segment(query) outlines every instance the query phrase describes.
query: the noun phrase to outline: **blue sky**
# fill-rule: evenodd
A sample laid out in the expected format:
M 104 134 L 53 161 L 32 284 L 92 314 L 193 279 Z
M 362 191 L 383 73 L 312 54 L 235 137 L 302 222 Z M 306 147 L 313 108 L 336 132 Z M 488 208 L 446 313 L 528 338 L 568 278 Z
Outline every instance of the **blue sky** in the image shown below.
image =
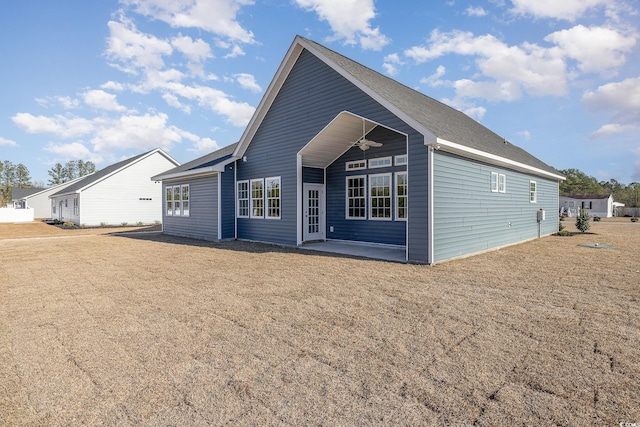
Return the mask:
M 99 168 L 159 146 L 182 163 L 237 141 L 296 34 L 307 37 L 458 109 L 558 169 L 576 168 L 601 180 L 615 179 L 625 184 L 640 180 L 640 6 L 635 0 L 532 0 L 446 1 L 300 0 L 21 0 L 0 5 L 0 159 L 27 165 L 34 181 L 48 182 L 47 172 L 54 163 L 75 159 L 92 160 Z

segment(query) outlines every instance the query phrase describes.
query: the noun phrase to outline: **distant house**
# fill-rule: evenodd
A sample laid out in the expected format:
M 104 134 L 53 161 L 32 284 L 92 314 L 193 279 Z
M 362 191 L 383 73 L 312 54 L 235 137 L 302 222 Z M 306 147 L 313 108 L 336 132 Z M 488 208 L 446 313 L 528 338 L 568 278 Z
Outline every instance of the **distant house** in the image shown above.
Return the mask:
M 21 207 L 26 208 L 30 208 L 34 210 L 34 215 L 35 219 L 51 219 L 51 202 L 49 198 L 50 195 L 60 191 L 65 188 L 71 185 L 82 178 L 76 178 L 76 179 L 44 189 L 40 189 L 40 191 L 21 197 L 18 202 Z
M 296 37 L 239 142 L 152 178 L 163 182 L 164 233 L 210 240 L 237 239 L 310 247 L 319 243 L 345 243 L 398 250 L 406 262 L 433 263 L 531 239 L 557 232 L 558 181 L 564 179 L 561 173 L 459 111 L 395 81 L 308 39 Z M 540 210 L 549 213 L 543 221 Z
M 149 224 L 162 219 L 161 209 L 162 203 L 162 184 L 150 180 L 151 177 L 180 164 L 161 149 L 156 149 L 111 165 L 92 174 L 76 180 L 70 185 L 49 195 L 52 218 L 81 225 L 93 226 L 102 224 L 111 225 L 144 223 Z
M 18 208 L 26 208 L 25 204 L 24 199 L 29 196 L 44 190 L 44 188 L 34 187 L 27 188 L 23 188 L 11 187 L 11 200 L 8 204 L 8 207 Z
M 605 218 L 614 217 L 614 204 L 613 197 L 610 193 L 609 195 L 577 195 L 561 196 L 559 197 L 560 207 L 560 214 L 574 217 L 580 213 L 580 209 L 584 209 L 591 218 L 596 216 Z

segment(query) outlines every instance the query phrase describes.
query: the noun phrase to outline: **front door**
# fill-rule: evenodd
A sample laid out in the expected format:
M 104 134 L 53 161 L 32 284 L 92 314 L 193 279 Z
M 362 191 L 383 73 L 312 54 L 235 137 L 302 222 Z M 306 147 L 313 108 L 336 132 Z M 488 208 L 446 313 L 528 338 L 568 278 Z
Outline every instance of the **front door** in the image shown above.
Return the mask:
M 320 184 L 312 184 L 304 183 L 303 188 L 304 197 L 303 204 L 304 211 L 303 232 L 303 241 L 324 240 L 325 236 L 324 201 L 324 185 Z

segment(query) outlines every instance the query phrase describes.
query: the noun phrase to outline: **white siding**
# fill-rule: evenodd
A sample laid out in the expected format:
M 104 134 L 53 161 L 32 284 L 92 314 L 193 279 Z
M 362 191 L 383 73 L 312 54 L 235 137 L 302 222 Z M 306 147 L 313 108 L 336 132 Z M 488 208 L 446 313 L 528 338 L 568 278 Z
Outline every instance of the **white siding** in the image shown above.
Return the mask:
M 149 179 L 176 166 L 161 153 L 157 152 L 128 166 L 123 169 L 82 191 L 80 195 L 80 225 L 95 226 L 103 223 L 107 225 L 120 225 L 124 223 L 134 225 L 139 222 L 149 224 L 162 220 L 162 184 Z

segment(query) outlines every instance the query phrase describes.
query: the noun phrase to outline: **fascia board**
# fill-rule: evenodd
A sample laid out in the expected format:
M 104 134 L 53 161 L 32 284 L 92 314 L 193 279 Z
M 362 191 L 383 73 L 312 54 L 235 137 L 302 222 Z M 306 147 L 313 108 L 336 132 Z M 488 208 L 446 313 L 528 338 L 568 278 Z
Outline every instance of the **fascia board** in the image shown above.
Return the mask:
M 437 142 L 425 144 L 437 150 L 441 150 L 488 163 L 506 167 L 524 172 L 556 180 L 565 180 L 566 177 L 556 174 L 506 158 L 472 148 L 456 143 L 439 138 L 435 140 Z
M 224 172 L 226 166 L 231 163 L 235 162 L 237 160 L 235 157 L 231 157 L 224 161 L 212 166 L 173 173 L 171 174 L 163 174 L 152 177 L 151 180 L 155 181 L 159 181 L 170 180 L 189 177 L 197 177 L 202 176 L 211 175 Z

